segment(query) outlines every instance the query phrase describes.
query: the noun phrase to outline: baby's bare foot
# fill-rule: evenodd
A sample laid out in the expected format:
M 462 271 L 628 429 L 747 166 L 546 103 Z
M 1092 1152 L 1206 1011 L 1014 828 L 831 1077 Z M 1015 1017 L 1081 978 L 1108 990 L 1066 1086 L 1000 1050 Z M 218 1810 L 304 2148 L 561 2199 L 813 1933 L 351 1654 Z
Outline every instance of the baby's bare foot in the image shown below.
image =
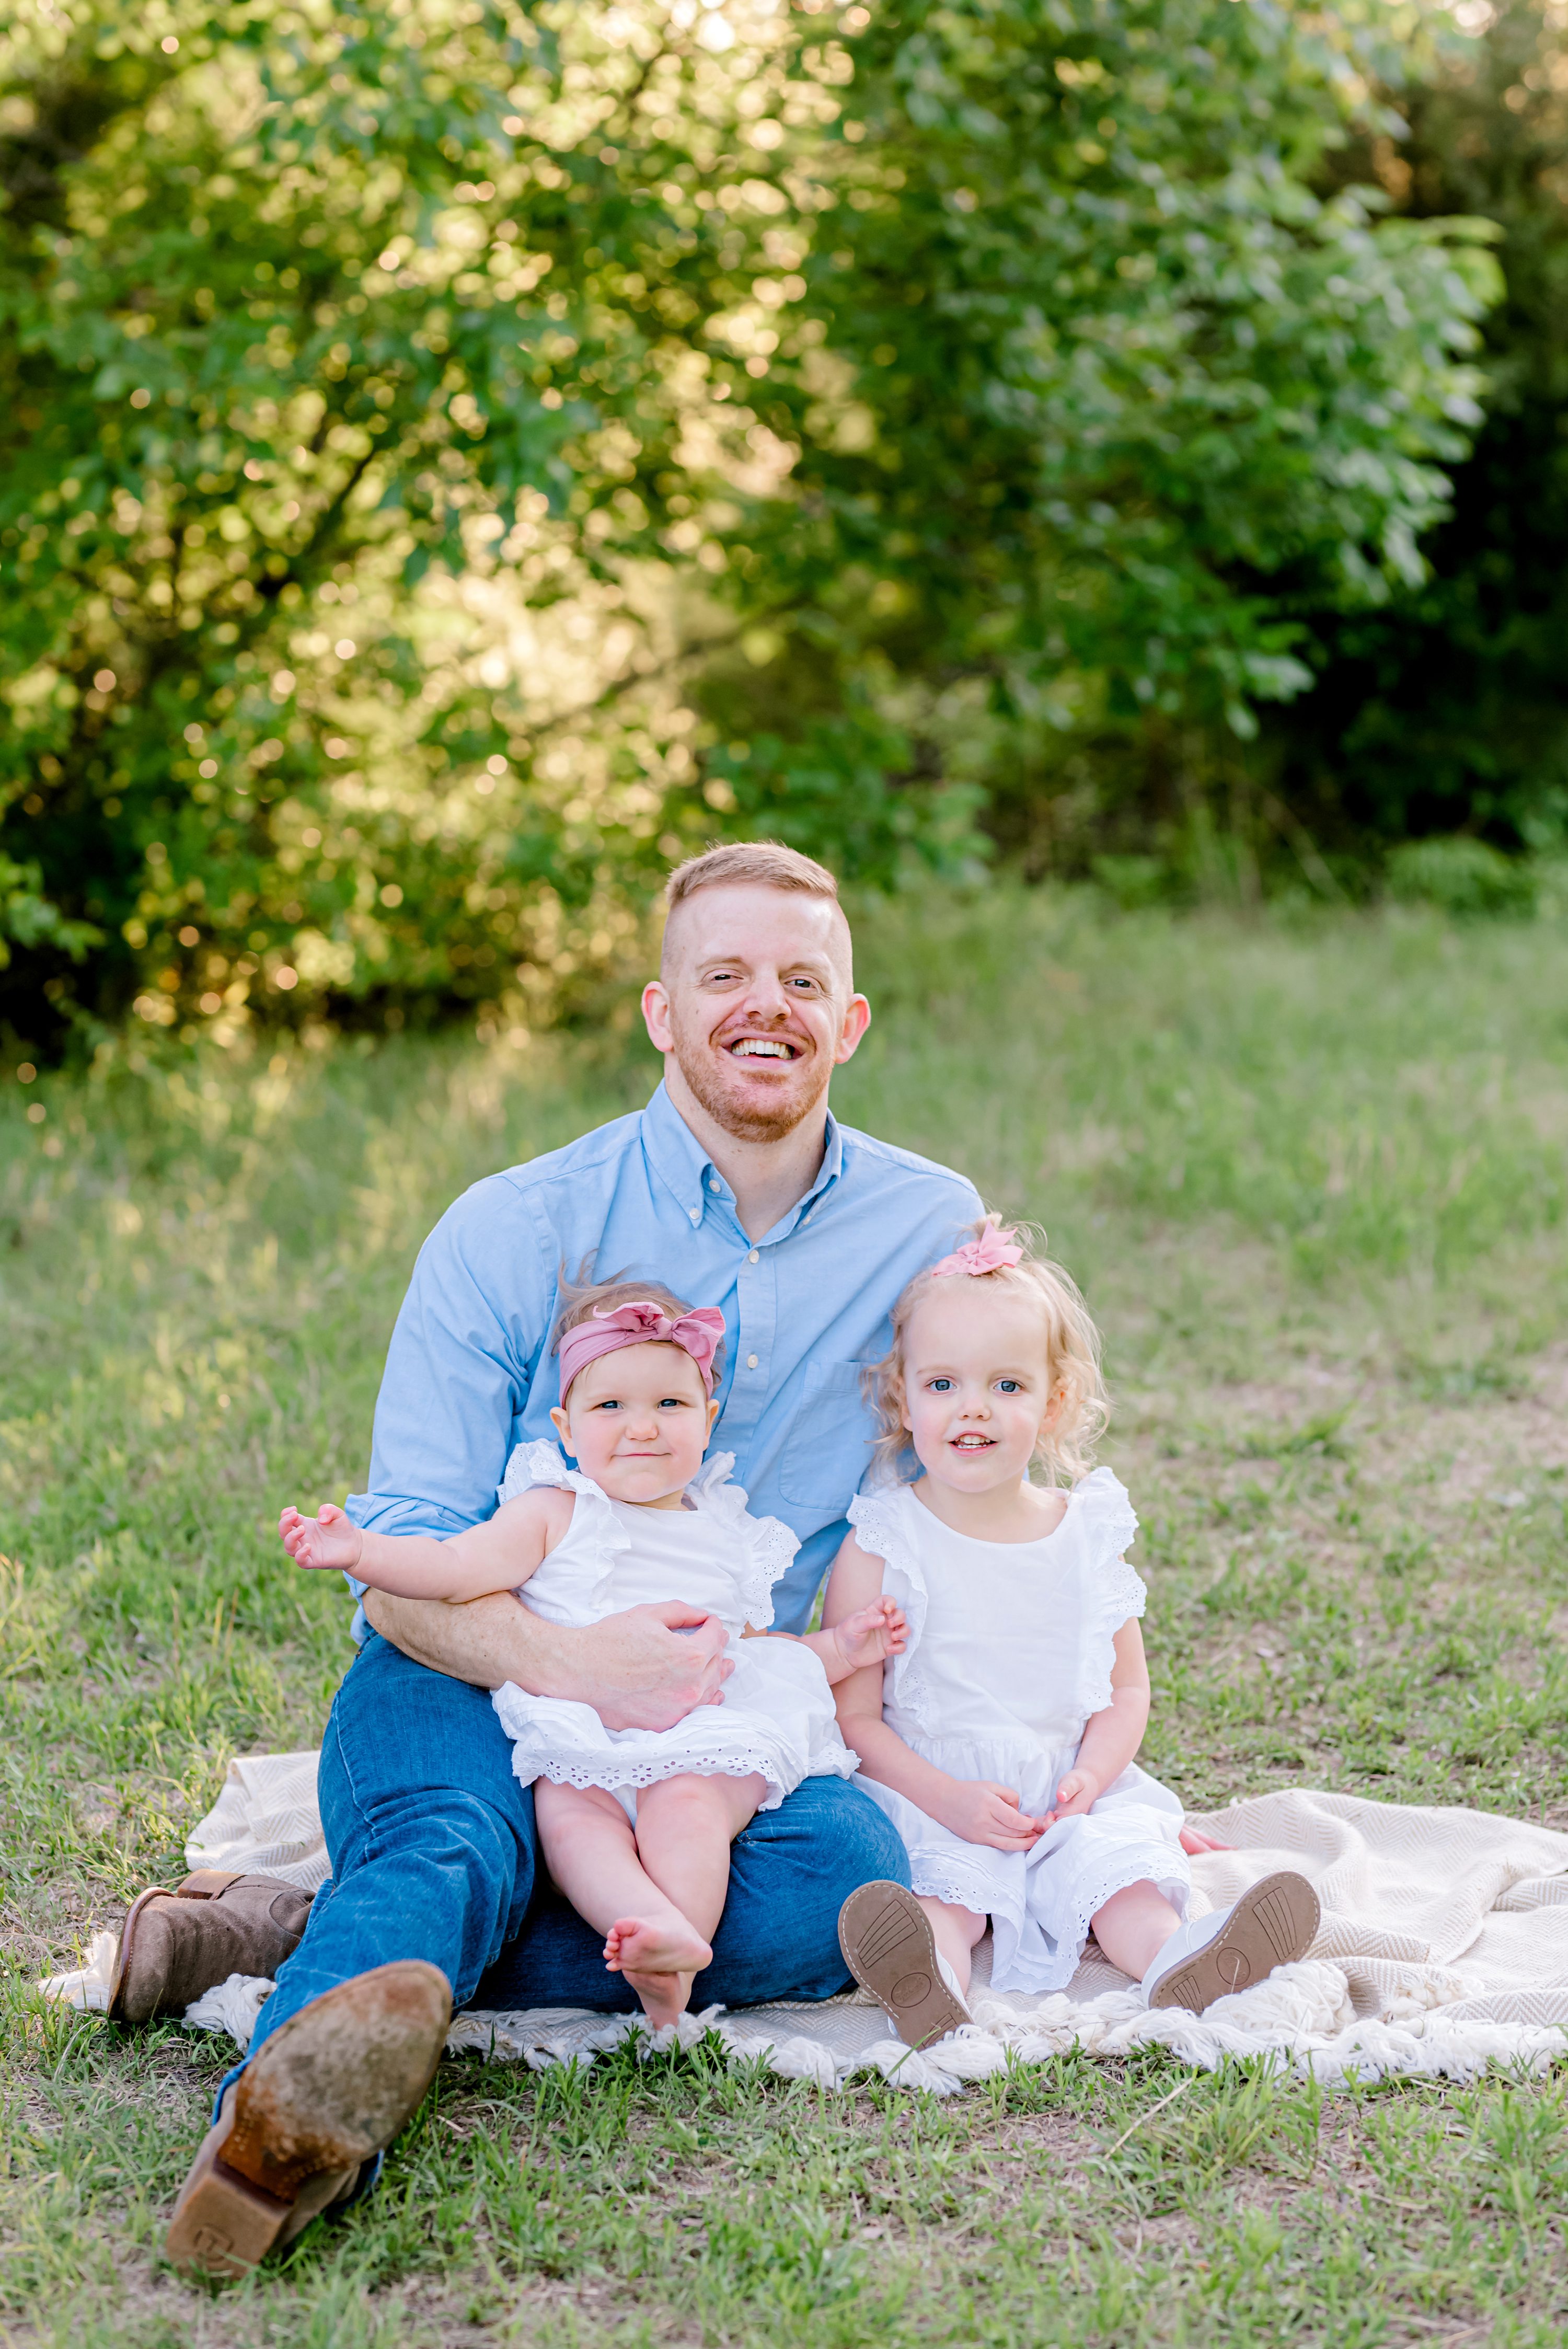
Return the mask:
M 665 1920 L 623 1919 L 612 1925 L 604 1946 L 607 1969 L 622 1972 L 639 1998 L 650 2022 L 659 2028 L 675 2022 L 686 2007 L 695 1973 L 711 1962 L 712 1949 L 683 1918 L 676 1914 Z

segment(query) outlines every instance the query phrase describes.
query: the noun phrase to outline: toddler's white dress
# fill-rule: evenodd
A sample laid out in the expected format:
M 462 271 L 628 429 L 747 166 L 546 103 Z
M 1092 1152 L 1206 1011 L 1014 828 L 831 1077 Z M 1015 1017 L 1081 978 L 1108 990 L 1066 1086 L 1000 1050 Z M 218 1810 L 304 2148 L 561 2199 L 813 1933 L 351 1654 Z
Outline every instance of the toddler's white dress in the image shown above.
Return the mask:
M 762 1630 L 773 1622 L 772 1588 L 799 1547 L 795 1535 L 779 1520 L 751 1516 L 744 1490 L 729 1482 L 733 1455 L 716 1454 L 706 1462 L 677 1510 L 653 1508 L 612 1500 L 592 1479 L 569 1467 L 554 1444 L 537 1440 L 514 1450 L 497 1498 L 503 1503 L 535 1486 L 554 1485 L 575 1495 L 571 1526 L 517 1596 L 531 1611 L 557 1624 L 582 1628 L 640 1603 L 681 1600 L 724 1621 L 736 1670 L 725 1682 L 722 1705 L 698 1707 L 668 1731 L 611 1730 L 585 1702 L 531 1695 L 510 1682 L 495 1692 L 492 1702 L 512 1746 L 518 1778 L 607 1789 L 634 1816 L 634 1791 L 676 1775 L 762 1775 L 768 1784 L 759 1809 L 773 1810 L 807 1775 L 852 1775 L 858 1763 L 839 1734 L 833 1698 L 820 1657 L 796 1641 L 741 1638 L 744 1625 Z
M 848 1513 L 861 1549 L 884 1560 L 882 1588 L 903 1607 L 910 1625 L 905 1651 L 884 1665 L 883 1718 L 913 1750 L 957 1779 L 988 1779 L 1017 1791 L 1024 1812 L 1043 1816 L 1074 1761 L 1088 1717 L 1110 1704 L 1114 1635 L 1130 1618 L 1143 1614 L 1146 1588 L 1123 1556 L 1139 1526 L 1124 1487 L 1102 1466 L 1074 1487 L 1057 1529 L 1041 1540 L 1008 1546 L 952 1532 L 905 1486 L 875 1491 L 854 1499 Z M 994 1988 L 1043 1995 L 1066 1987 L 1078 1965 L 1094 1914 L 1114 1892 L 1139 1881 L 1152 1881 L 1184 1916 L 1191 1880 L 1178 1838 L 1184 1813 L 1177 1797 L 1134 1763 L 1104 1792 L 1088 1812 L 1057 1822 L 1026 1852 L 1006 1853 L 963 1839 L 884 1785 L 856 1778 L 895 1823 L 910 1853 L 913 1890 L 992 1917 Z

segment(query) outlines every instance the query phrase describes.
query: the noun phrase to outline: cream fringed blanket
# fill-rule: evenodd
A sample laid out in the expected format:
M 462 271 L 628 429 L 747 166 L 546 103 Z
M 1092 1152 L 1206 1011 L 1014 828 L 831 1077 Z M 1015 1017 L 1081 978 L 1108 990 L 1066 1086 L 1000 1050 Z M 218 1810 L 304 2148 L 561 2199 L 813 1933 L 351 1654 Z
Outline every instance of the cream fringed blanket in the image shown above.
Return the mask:
M 1568 2051 L 1568 1835 L 1470 1809 L 1403 1806 L 1298 1788 L 1242 1801 L 1194 1821 L 1236 1848 L 1192 1863 L 1200 1909 L 1222 1905 L 1272 1869 L 1291 1866 L 1313 1880 L 1323 1905 L 1323 1929 L 1309 1958 L 1195 2018 L 1178 2011 L 1148 2012 L 1124 1977 L 1091 1953 L 1067 1992 L 1042 1999 L 991 1992 L 986 1981 L 988 1942 L 977 1953 L 973 2025 L 918 2056 L 890 2037 L 881 2011 L 861 1996 L 730 2012 L 717 2008 L 682 2021 L 683 2044 L 714 2030 L 737 2061 L 761 2060 L 775 2073 L 837 2087 L 870 2069 L 944 2095 L 1018 2061 L 1032 2062 L 1075 2046 L 1103 2059 L 1156 2042 L 1186 2062 L 1212 2070 L 1230 2055 L 1262 2055 L 1328 2084 L 1407 2074 L 1468 2078 L 1494 2062 L 1539 2073 Z M 247 1757 L 232 1764 L 221 1799 L 187 1842 L 188 1865 L 264 1871 L 314 1890 L 329 1873 L 315 1798 L 315 1754 Z M 585 2061 L 645 2029 L 637 2018 L 561 2009 L 456 2016 L 448 2047 L 540 2067 L 575 2057 Z M 235 1976 L 191 2007 L 186 2021 L 246 2043 L 270 1983 Z M 102 2009 L 116 1945 L 108 1933 L 97 1936 L 88 1968 L 45 1984 L 46 1994 Z

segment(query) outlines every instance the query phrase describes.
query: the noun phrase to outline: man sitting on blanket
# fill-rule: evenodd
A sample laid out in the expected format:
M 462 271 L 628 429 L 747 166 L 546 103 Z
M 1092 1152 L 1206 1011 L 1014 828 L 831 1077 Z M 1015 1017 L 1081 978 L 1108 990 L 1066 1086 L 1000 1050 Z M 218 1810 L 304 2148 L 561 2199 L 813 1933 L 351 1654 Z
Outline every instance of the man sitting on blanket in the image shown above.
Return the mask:
M 802 1546 L 775 1596 L 778 1628 L 803 1630 L 866 1463 L 870 1423 L 859 1374 L 886 1349 L 889 1309 L 906 1281 L 981 1212 L 974 1188 L 958 1174 L 835 1123 L 827 1108 L 830 1076 L 864 1036 L 870 1007 L 853 989 L 850 932 L 830 873 L 788 848 L 760 843 L 710 851 L 673 874 L 661 971 L 642 1003 L 665 1075 L 645 1109 L 471 1188 L 426 1241 L 396 1326 L 376 1414 L 370 1490 L 347 1504 L 361 1526 L 447 1537 L 487 1516 L 513 1445 L 549 1435 L 556 1387 L 548 1350 L 562 1268 L 653 1274 L 725 1312 L 727 1370 L 714 1447 L 731 1454 L 754 1510 L 787 1520 Z M 266 1878 L 205 1875 L 139 1901 L 128 1920 L 111 2011 L 132 2022 L 183 2005 L 232 1971 L 278 1976 L 246 2062 L 226 2079 L 170 2230 L 170 2256 L 220 2274 L 237 2274 L 366 2182 L 432 2077 L 453 2007 L 634 2006 L 633 1994 L 604 1967 L 601 1940 L 541 1881 L 531 1792 L 520 1786 L 489 1692 L 505 1683 L 591 1704 L 610 1725 L 664 1729 L 721 1694 L 723 1625 L 684 1606 L 640 1606 L 588 1629 L 558 1628 L 503 1594 L 460 1606 L 365 1594 L 360 1651 L 334 1702 L 321 1755 L 318 1795 L 334 1877 L 314 1901 Z M 869 1797 L 840 1778 L 813 1777 L 739 1835 L 711 1966 L 696 1980 L 691 2006 L 826 1998 L 850 1986 L 835 1930 L 840 1905 L 862 1882 L 909 1877 L 898 1836 Z

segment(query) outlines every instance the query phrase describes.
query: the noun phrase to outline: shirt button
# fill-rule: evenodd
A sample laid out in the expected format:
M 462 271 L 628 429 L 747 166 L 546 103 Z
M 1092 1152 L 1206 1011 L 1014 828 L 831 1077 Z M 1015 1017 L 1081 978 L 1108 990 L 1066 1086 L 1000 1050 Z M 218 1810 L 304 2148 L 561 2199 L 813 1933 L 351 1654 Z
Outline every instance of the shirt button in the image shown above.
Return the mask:
M 709 1185 L 711 1189 L 717 1191 L 721 1188 L 721 1181 L 717 1173 L 709 1175 Z
M 755 1353 L 750 1353 L 747 1359 L 747 1365 L 749 1370 L 755 1371 L 758 1366 L 758 1356 Z
M 756 1248 L 752 1248 L 748 1253 L 748 1262 L 754 1265 L 759 1261 L 759 1253 Z
M 694 1226 L 699 1224 L 701 1219 L 701 1209 L 694 1206 L 689 1212 L 689 1219 Z

